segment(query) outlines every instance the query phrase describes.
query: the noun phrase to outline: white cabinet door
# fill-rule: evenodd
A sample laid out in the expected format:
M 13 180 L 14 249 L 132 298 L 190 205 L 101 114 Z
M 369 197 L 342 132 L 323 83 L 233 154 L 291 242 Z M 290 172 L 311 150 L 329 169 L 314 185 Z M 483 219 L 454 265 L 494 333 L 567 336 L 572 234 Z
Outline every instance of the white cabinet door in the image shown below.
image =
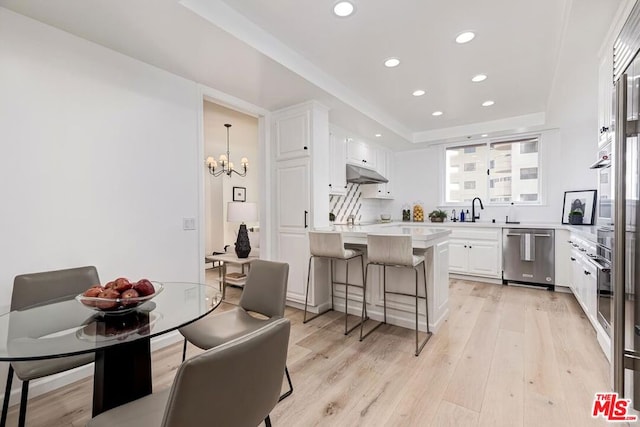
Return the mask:
M 294 111 L 280 113 L 275 113 L 273 118 L 276 150 L 276 160 L 284 160 L 302 157 L 309 157 L 311 148 L 310 145 L 310 110 Z
M 451 238 L 449 241 L 449 271 L 451 272 L 464 273 L 468 272 L 468 246 L 466 241 Z
M 613 108 L 612 104 L 613 94 L 613 58 L 612 49 L 608 49 L 600 60 L 598 78 L 599 82 L 598 105 L 598 131 L 599 139 L 598 145 L 602 146 L 609 142 L 612 135 L 612 120 Z
M 386 165 L 384 177 L 388 179 L 389 182 L 385 184 L 386 198 L 390 199 L 394 199 L 395 195 L 393 190 L 393 186 L 394 180 L 393 181 L 394 163 L 394 155 L 392 151 L 387 151 L 385 158 Z
M 289 263 L 289 278 L 287 298 L 300 302 L 304 302 L 307 272 L 306 268 L 309 256 L 309 247 L 307 231 L 309 223 L 310 213 L 310 159 L 296 159 L 277 162 L 276 171 L 276 224 L 278 236 L 277 260 Z
M 378 173 L 389 180 L 389 183 L 373 184 L 366 184 L 361 186 L 362 194 L 362 198 L 392 199 L 393 195 L 391 189 L 392 162 L 393 158 L 392 154 L 389 150 L 378 149 L 377 152 L 376 169 Z
M 497 242 L 473 241 L 468 241 L 469 258 L 468 265 L 468 273 L 485 276 L 499 276 L 499 246 Z
M 339 135 L 332 133 L 330 135 L 330 173 L 329 194 L 334 195 L 342 195 L 346 194 L 347 185 L 346 180 L 346 139 Z
M 347 147 L 347 161 L 352 164 L 371 169 L 375 169 L 376 167 L 375 149 L 367 144 L 366 142 L 358 140 L 349 140 Z
M 597 267 L 591 262 L 585 259 L 583 272 L 585 276 L 584 279 L 584 285 L 585 303 L 587 310 L 587 314 L 592 318 L 592 322 L 597 320 Z

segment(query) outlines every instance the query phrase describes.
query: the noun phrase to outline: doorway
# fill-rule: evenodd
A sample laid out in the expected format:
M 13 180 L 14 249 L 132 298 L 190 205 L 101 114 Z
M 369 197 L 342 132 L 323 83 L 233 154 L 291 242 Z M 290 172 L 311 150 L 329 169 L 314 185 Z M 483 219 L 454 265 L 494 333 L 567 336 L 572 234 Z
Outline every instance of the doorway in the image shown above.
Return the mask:
M 205 98 L 203 104 L 203 114 L 202 119 L 204 146 L 204 158 L 213 157 L 218 163 L 216 170 L 221 169 L 220 156 L 225 154 L 234 165 L 234 169 L 242 173 L 241 159 L 246 157 L 249 162 L 246 177 L 233 173 L 214 176 L 209 173 L 209 169 L 205 167 L 204 180 L 204 223 L 202 239 L 204 246 L 205 255 L 225 252 L 235 254 L 234 245 L 240 223 L 227 221 L 227 207 L 230 202 L 244 203 L 255 203 L 260 211 L 261 175 L 261 163 L 259 159 L 259 119 L 255 117 L 218 104 Z M 251 246 L 251 256 L 259 256 L 260 248 L 260 221 L 246 222 Z M 207 283 L 212 284 L 218 280 L 217 263 L 204 262 L 204 277 Z M 227 155 L 227 137 L 229 153 Z M 225 124 L 231 125 L 228 129 Z

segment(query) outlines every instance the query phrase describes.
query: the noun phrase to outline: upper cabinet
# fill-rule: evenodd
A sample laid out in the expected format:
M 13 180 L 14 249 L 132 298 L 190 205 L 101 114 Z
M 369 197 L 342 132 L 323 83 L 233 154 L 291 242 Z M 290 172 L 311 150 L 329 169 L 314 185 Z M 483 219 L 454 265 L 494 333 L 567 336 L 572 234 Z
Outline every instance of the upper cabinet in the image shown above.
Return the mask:
M 347 143 L 345 136 L 335 131 L 331 131 L 329 138 L 330 145 L 329 148 L 329 166 L 330 170 L 329 177 L 329 195 L 345 195 L 347 190 L 346 173 Z
M 276 145 L 276 161 L 304 157 L 308 157 L 310 154 L 311 114 L 309 111 L 300 111 L 295 109 L 279 115 L 274 122 L 274 129 Z
M 598 100 L 598 146 L 601 147 L 611 141 L 612 132 L 613 112 L 613 57 L 612 50 L 607 50 L 600 59 L 598 79 L 599 77 Z
M 377 149 L 363 141 L 357 140 L 349 139 L 347 146 L 347 162 L 356 165 L 371 169 L 376 169 L 377 155 Z
M 363 184 L 361 187 L 363 198 L 392 199 L 394 198 L 393 185 L 393 165 L 394 157 L 391 151 L 384 149 L 378 149 L 376 162 L 377 166 L 376 171 L 388 180 L 388 183 L 374 184 Z

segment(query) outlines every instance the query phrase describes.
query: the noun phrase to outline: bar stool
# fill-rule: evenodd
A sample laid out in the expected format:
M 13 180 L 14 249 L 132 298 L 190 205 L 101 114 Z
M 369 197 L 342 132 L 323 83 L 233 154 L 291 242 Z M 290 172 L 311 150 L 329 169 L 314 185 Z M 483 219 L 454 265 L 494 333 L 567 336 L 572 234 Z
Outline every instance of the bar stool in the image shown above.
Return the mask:
M 363 255 L 361 251 L 344 248 L 343 238 L 341 232 L 309 232 L 310 250 L 311 255 L 309 259 L 303 323 L 306 323 L 330 311 L 334 311 L 334 284 L 345 285 L 345 330 L 344 334 L 346 335 L 362 324 L 367 319 L 366 302 L 366 284 L 364 272 L 364 264 Z M 331 273 L 331 309 L 325 311 L 307 319 L 307 312 L 310 280 L 312 261 L 316 258 L 330 259 Z M 348 291 L 350 286 L 361 288 L 363 293 L 361 322 L 348 329 Z M 361 259 L 362 285 L 352 283 L 348 283 L 349 277 L 349 261 L 359 257 Z M 336 282 L 334 272 L 334 261 L 344 261 L 346 268 L 345 282 Z
M 363 326 L 361 326 L 361 341 L 381 325 L 387 323 L 387 316 L 386 297 L 387 293 L 415 297 L 415 334 L 416 346 L 415 355 L 418 356 L 432 335 L 429 328 L 429 319 L 426 274 L 426 265 L 424 256 L 419 256 L 413 255 L 412 244 L 412 237 L 409 235 L 383 235 L 369 234 L 367 237 L 367 250 L 368 262 L 365 270 L 367 279 L 370 265 L 377 265 L 383 267 L 383 288 L 384 322 L 378 324 L 370 331 L 366 335 L 362 335 Z M 412 268 L 415 272 L 415 294 L 411 294 L 386 290 L 386 267 L 405 268 Z M 424 293 L 427 334 L 423 342 L 419 345 L 418 326 L 418 304 L 421 297 L 418 293 L 418 265 L 423 264 L 424 280 Z

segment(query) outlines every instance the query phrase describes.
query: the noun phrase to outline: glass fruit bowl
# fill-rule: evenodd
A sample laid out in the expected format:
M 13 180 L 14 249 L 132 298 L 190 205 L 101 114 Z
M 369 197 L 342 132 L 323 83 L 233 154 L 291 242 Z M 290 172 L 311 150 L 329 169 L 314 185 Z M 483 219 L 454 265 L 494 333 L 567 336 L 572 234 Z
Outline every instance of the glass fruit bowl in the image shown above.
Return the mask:
M 86 307 L 99 312 L 110 314 L 121 314 L 130 312 L 134 310 L 142 304 L 152 299 L 164 290 L 163 283 L 151 281 L 155 292 L 149 295 L 129 298 L 106 298 L 85 296 L 84 293 L 78 295 L 74 298 Z

